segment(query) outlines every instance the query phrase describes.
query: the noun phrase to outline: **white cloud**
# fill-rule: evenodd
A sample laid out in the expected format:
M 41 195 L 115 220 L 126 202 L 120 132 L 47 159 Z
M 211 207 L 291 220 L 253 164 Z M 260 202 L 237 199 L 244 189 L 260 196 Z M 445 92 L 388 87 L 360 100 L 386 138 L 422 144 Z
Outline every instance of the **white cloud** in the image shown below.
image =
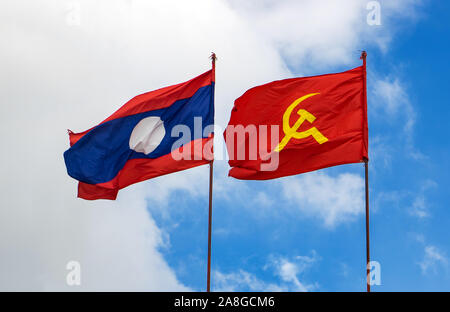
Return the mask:
M 429 213 L 428 213 L 426 205 L 425 198 L 423 195 L 420 195 L 415 198 L 410 211 L 411 214 L 419 218 L 422 218 L 429 217 Z
M 207 166 L 136 185 L 121 191 L 117 202 L 90 202 L 76 199 L 76 183 L 66 175 L 62 154 L 68 146 L 67 127 L 77 131 L 86 129 L 102 120 L 134 95 L 188 79 L 210 68 L 209 53 L 214 50 L 219 56 L 217 76 L 217 119 L 224 124 L 233 101 L 249 84 L 282 76 L 286 73 L 276 50 L 262 44 L 231 11 L 219 1 L 199 1 L 195 3 L 180 1 L 80 1 L 80 26 L 66 25 L 67 3 L 74 1 L 15 1 L 4 4 L 0 13 L 2 46 L 0 57 L 2 64 L 0 102 L 0 126 L 4 150 L 1 154 L 0 239 L 0 290 L 185 290 L 158 250 L 165 245 L 167 235 L 160 230 L 146 210 L 147 199 L 153 209 L 166 209 L 173 191 L 184 191 L 189 196 L 203 196 L 207 190 Z M 66 263 L 70 260 L 81 261 L 82 283 L 81 288 L 69 288 L 65 285 Z
M 370 138 L 370 147 L 369 151 L 370 165 L 371 172 L 377 175 L 378 169 L 383 170 L 384 173 L 387 169 L 391 169 L 391 167 L 393 156 L 393 152 L 394 146 L 391 145 L 389 141 L 382 136 L 376 136 Z
M 411 216 L 421 219 L 431 217 L 430 208 L 432 205 L 427 196 L 427 191 L 437 187 L 437 183 L 432 180 L 428 179 L 420 182 L 420 186 L 411 191 L 410 189 L 406 190 L 376 191 L 374 200 L 373 211 L 376 212 L 382 209 L 393 209 L 391 208 L 401 209 Z
M 280 1 L 276 0 L 252 0 L 243 2 L 238 0 L 228 0 L 232 7 L 236 9 L 260 33 L 272 44 L 276 46 L 290 62 L 304 70 L 322 68 L 332 65 L 354 63 L 355 58 L 359 56 L 358 51 L 373 46 L 380 48 L 385 51 L 396 32 L 397 26 L 393 21 L 406 16 L 409 20 L 417 18 L 417 10 L 421 1 L 412 0 L 380 1 L 383 25 L 374 27 L 367 24 L 367 15 L 369 11 L 365 8 L 368 1 L 352 0 L 341 1 L 337 0 L 324 0 L 320 1 L 310 0 L 301 1 L 291 0 Z
M 289 260 L 288 258 L 277 256 L 271 256 L 263 270 L 272 269 L 275 276 L 281 280 L 277 283 L 267 282 L 257 277 L 253 274 L 243 270 L 226 274 L 219 271 L 215 271 L 213 280 L 214 286 L 214 291 L 254 291 L 258 292 L 263 291 L 292 291 L 307 292 L 318 288 L 318 284 L 306 284 L 299 279 L 299 275 L 316 263 L 320 258 L 314 250 L 311 256 L 297 256 Z
M 439 269 L 443 269 L 447 272 L 449 262 L 446 253 L 434 245 L 428 243 L 426 238 L 423 233 L 410 233 L 410 237 L 418 243 L 423 246 L 424 255 L 422 260 L 417 263 L 421 270 L 422 274 L 426 275 L 431 273 L 436 274 Z
M 276 258 L 272 257 L 271 267 L 272 266 L 275 268 L 276 274 L 281 277 L 282 280 L 287 283 L 292 283 L 295 291 L 306 292 L 313 289 L 317 287 L 317 285 L 308 285 L 303 283 L 299 280 L 298 275 L 302 273 L 311 266 L 315 263 L 321 259 L 313 249 L 311 256 L 296 256 L 293 260 L 289 260 L 285 258 L 281 257 Z
M 342 263 L 339 263 L 339 273 L 342 277 L 347 278 L 349 276 L 350 272 L 350 268 L 348 264 L 344 262 L 340 262 Z
M 414 147 L 414 127 L 416 123 L 417 115 L 406 90 L 404 83 L 402 83 L 398 77 L 388 76 L 379 78 L 372 74 L 373 79 L 370 88 L 371 98 L 369 108 L 374 115 L 379 120 L 392 125 L 399 123 L 403 125 L 400 133 L 395 134 L 393 139 L 398 141 L 401 138 L 400 142 L 405 142 L 406 144 L 405 148 L 413 159 L 420 160 L 426 157 Z
M 371 208 L 371 211 L 376 213 L 382 209 L 391 210 L 395 208 L 403 208 L 402 205 L 404 200 L 407 200 L 410 195 L 408 191 L 399 191 L 395 190 L 389 191 L 382 191 L 380 190 L 375 192 L 374 197 L 373 204 Z
M 0 240 L 1 259 L 0 274 L 1 278 L 0 290 L 62 290 L 66 291 L 89 290 L 139 291 L 150 290 L 156 291 L 169 290 L 179 291 L 189 289 L 180 284 L 158 250 L 163 247 L 162 234 L 146 210 L 145 193 L 143 188 L 139 186 L 126 193 L 116 202 L 86 202 L 75 199 L 73 192 L 75 185 L 67 180 L 59 185 L 54 184 L 64 172 L 59 164 L 56 169 L 46 165 L 29 173 L 35 175 L 31 182 L 22 184 L 22 190 L 27 194 L 21 196 L 20 191 L 15 189 L 16 175 L 10 185 L 3 185 L 4 191 L 2 202 L 1 220 L 2 236 Z M 66 286 L 65 279 L 67 272 L 65 265 L 71 260 L 79 261 L 81 265 L 81 286 L 72 287 Z M 46 174 L 46 170 L 55 170 L 55 175 L 50 171 Z M 11 174 L 15 171 L 13 167 Z
M 374 93 L 379 94 L 377 95 L 385 100 L 381 103 L 374 101 L 373 105 L 378 106 L 383 109 L 385 113 L 389 116 L 395 116 L 401 109 L 401 113 L 406 113 L 410 124 L 415 122 L 415 116 L 413 111 L 412 111 L 408 96 L 398 78 L 393 78 L 387 77 L 384 79 L 374 81 Z
M 213 290 L 219 292 L 226 292 L 247 291 L 258 292 L 268 292 L 272 291 L 277 292 L 284 291 L 288 291 L 288 288 L 273 283 L 269 283 L 265 282 L 258 278 L 254 275 L 244 270 L 240 270 L 236 272 L 226 274 L 219 271 L 214 271 L 213 280 L 214 286 Z
M 431 270 L 431 272 L 436 273 L 439 266 L 444 267 L 442 268 L 447 269 L 448 265 L 448 260 L 444 253 L 435 246 L 431 245 L 424 246 L 424 257 L 422 261 L 418 263 L 420 267 L 423 274 L 428 274 Z
M 413 216 L 420 218 L 420 219 L 425 218 L 430 216 L 429 209 L 429 204 L 424 193 L 428 190 L 437 186 L 437 185 L 434 181 L 430 180 L 425 180 L 422 184 L 419 191 L 414 198 L 411 206 L 409 209 L 409 213 Z
M 332 228 L 344 222 L 351 221 L 364 211 L 364 202 L 363 198 L 364 192 L 364 181 L 359 175 L 351 174 L 341 174 L 336 177 L 332 177 L 320 172 L 312 172 L 298 177 L 294 177 L 283 180 L 282 184 L 283 190 L 283 196 L 288 199 L 292 209 L 300 211 L 306 215 L 320 219 L 326 227 Z
M 419 243 L 425 244 L 423 243 L 425 243 L 425 235 L 420 233 L 412 233 L 413 238 Z
M 254 199 L 256 205 L 257 204 L 260 206 L 266 207 L 270 207 L 276 202 L 265 193 L 260 191 L 259 193 L 258 191 Z

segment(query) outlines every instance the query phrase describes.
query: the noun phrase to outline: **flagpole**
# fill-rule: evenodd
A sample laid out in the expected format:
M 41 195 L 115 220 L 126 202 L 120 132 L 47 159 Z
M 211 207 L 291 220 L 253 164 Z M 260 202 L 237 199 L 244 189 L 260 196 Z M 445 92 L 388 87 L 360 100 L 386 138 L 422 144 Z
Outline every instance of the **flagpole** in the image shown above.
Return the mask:
M 370 242 L 369 219 L 369 175 L 368 166 L 369 160 L 366 158 L 364 158 L 365 176 L 365 209 L 366 237 L 366 276 L 367 292 L 371 292 L 370 281 Z M 366 70 L 366 59 L 367 55 L 366 51 L 362 51 L 361 58 L 363 61 L 363 84 L 364 84 L 363 88 L 365 105 L 365 110 L 367 107 L 367 93 Z M 365 113 L 367 116 L 367 111 Z
M 370 292 L 370 259 L 370 242 L 369 221 L 369 191 L 368 170 L 368 159 L 364 159 L 365 169 L 365 197 L 366 205 L 365 209 L 366 219 L 366 262 L 367 292 Z
M 211 249 L 212 215 L 212 206 L 213 184 L 213 165 L 214 159 L 210 160 L 209 181 L 209 206 L 208 229 L 208 249 L 207 272 L 207 292 L 210 292 L 211 268 Z M 215 68 L 216 54 L 213 52 L 210 57 L 212 62 L 212 79 L 215 84 Z M 212 96 L 214 101 L 215 87 L 213 85 L 213 91 Z

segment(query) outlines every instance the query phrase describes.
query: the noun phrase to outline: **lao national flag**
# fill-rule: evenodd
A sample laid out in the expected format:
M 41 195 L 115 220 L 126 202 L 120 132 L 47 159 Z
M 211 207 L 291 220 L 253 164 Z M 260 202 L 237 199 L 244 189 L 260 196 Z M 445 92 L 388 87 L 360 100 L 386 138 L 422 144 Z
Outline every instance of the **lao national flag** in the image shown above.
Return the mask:
M 366 67 L 362 66 L 345 72 L 318 76 L 281 80 L 252 88 L 236 100 L 227 129 L 224 134 L 229 155 L 231 168 L 229 175 L 235 178 L 247 180 L 263 180 L 298 174 L 337 165 L 361 162 L 368 158 L 368 137 L 366 83 Z
M 68 175 L 79 181 L 78 190 L 78 197 L 91 200 L 98 199 L 115 199 L 119 190 L 132 184 L 159 176 L 209 163 L 212 159 L 213 134 L 211 129 L 214 122 L 214 71 L 212 70 L 186 82 L 136 96 L 100 124 L 86 131 L 79 133 L 69 132 L 71 146 L 64 154 Z

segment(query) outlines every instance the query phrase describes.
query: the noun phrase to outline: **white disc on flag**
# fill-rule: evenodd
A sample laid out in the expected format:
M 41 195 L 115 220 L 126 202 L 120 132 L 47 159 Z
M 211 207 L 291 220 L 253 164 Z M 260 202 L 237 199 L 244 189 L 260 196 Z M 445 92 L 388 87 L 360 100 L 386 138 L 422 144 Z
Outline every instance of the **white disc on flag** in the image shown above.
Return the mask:
M 133 150 L 148 155 L 157 148 L 163 139 L 166 133 L 163 121 L 157 116 L 152 116 L 143 119 L 135 126 L 131 134 L 129 141 L 129 147 Z

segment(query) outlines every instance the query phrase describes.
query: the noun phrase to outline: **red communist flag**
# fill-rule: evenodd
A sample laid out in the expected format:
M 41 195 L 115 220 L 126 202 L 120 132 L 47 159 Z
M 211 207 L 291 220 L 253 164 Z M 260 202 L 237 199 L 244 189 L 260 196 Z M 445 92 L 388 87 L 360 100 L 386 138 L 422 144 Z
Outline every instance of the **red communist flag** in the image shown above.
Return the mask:
M 366 84 L 366 73 L 365 65 L 345 72 L 325 75 L 276 81 L 252 88 L 236 100 L 227 129 L 224 133 L 231 167 L 229 175 L 237 179 L 252 180 L 265 180 L 303 173 L 337 165 L 361 162 L 368 158 L 368 138 Z

